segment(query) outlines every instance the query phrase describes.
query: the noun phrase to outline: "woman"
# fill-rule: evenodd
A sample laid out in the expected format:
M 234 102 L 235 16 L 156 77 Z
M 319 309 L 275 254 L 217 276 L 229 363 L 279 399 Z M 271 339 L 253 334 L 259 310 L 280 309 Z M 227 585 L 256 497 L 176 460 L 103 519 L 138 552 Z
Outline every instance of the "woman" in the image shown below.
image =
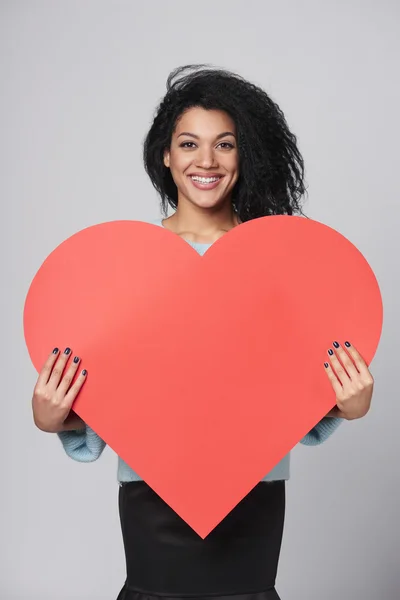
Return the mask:
M 264 91 L 235 74 L 202 66 L 179 68 L 169 76 L 165 97 L 159 107 L 144 144 L 144 164 L 151 181 L 160 195 L 164 217 L 155 223 L 180 236 L 202 254 L 220 237 L 243 222 L 260 216 L 301 213 L 300 200 L 305 192 L 303 161 L 296 144 L 296 138 L 289 130 L 282 112 Z M 283 532 L 285 505 L 285 481 L 289 479 L 289 455 L 284 458 L 220 524 L 203 540 L 184 522 L 120 459 L 118 468 L 120 516 L 126 555 L 127 578 L 118 600 L 141 600 L 160 597 L 235 597 L 268 600 L 280 598 L 274 589 Z M 89 462 L 98 459 L 106 444 L 70 408 L 86 379 L 86 372 L 82 371 L 72 388 L 71 383 L 81 360 L 76 356 L 67 367 L 71 354 L 69 347 L 61 354 L 57 348 L 51 354 L 38 378 L 33 397 L 34 421 L 40 429 L 58 434 L 67 453 L 75 460 Z M 344 419 L 360 418 L 369 411 L 374 381 L 366 365 L 356 350 L 347 342 L 347 351 L 334 341 L 324 367 L 336 393 L 337 405 L 301 442 L 312 446 L 325 441 Z M 167 218 L 169 205 L 175 211 Z

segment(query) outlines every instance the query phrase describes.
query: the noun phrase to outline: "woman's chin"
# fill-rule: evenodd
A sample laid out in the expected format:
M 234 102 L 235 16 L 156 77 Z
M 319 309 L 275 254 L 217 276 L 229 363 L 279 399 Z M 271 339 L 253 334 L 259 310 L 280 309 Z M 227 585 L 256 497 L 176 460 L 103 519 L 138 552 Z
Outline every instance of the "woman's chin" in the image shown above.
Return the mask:
M 198 208 L 209 209 L 220 207 L 226 203 L 230 203 L 230 200 L 226 197 L 217 197 L 212 198 L 211 196 L 208 197 L 202 194 L 201 197 L 193 197 L 193 196 L 189 199 L 190 203 Z

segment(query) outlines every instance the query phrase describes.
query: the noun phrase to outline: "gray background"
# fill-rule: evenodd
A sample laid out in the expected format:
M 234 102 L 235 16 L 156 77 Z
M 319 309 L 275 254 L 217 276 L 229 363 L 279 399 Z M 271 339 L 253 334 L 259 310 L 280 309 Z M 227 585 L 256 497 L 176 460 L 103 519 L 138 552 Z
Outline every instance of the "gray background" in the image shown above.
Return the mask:
M 2 430 L 1 437 L 1 599 L 58 600 L 115 599 L 124 579 L 124 560 L 117 511 L 116 455 L 108 448 L 96 464 L 77 464 L 65 456 L 56 435 L 42 433 L 33 426 L 30 405 L 36 375 L 25 349 L 22 327 L 23 304 L 30 281 L 44 259 L 61 241 L 88 225 L 116 219 L 152 219 L 159 216 L 157 197 L 141 165 L 141 144 L 156 105 L 165 90 L 165 78 L 174 67 L 191 62 L 207 62 L 237 71 L 265 88 L 283 109 L 306 161 L 309 198 L 305 208 L 309 216 L 336 228 L 360 248 L 377 275 L 385 303 L 385 322 L 381 345 L 370 368 L 376 380 L 373 408 L 365 419 L 344 424 L 325 445 L 316 448 L 296 447 L 292 455 L 292 476 L 288 487 L 287 518 L 277 587 L 283 600 L 377 600 L 396 600 L 400 595 L 398 507 L 400 503 L 399 468 L 398 320 L 399 284 L 399 77 L 399 4 L 395 0 L 375 2 L 270 1 L 169 2 L 75 1 L 2 1 L 1 6 L 0 56 L 1 64 L 1 333 Z M 332 281 L 332 294 L 346 294 L 339 281 Z

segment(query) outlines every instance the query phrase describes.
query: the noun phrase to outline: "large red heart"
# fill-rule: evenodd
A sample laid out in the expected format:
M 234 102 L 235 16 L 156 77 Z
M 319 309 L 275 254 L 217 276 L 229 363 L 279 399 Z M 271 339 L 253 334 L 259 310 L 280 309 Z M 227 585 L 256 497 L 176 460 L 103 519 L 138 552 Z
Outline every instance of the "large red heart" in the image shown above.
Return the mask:
M 73 408 L 201 537 L 205 537 L 260 480 L 266 475 L 335 404 L 335 397 L 323 367 L 327 349 L 335 339 L 352 341 L 370 364 L 376 350 L 382 327 L 382 302 L 375 276 L 359 251 L 341 235 L 325 225 L 299 217 L 275 216 L 246 222 L 216 241 L 203 257 L 178 236 L 159 226 L 133 221 L 112 222 L 90 227 L 65 240 L 46 260 L 31 283 L 24 311 L 25 337 L 33 364 L 39 372 L 52 346 L 71 346 L 82 358 L 89 377 Z

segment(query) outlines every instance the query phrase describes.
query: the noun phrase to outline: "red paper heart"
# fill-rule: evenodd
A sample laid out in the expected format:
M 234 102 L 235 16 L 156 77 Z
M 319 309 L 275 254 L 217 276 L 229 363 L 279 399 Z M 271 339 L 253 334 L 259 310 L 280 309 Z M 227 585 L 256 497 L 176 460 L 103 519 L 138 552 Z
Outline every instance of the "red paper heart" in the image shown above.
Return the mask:
M 335 404 L 335 397 L 323 367 L 327 350 L 334 339 L 352 341 L 369 365 L 379 342 L 382 323 L 382 302 L 376 278 L 362 255 L 349 241 L 328 226 L 299 217 L 273 216 L 246 222 L 219 239 L 202 257 L 180 237 L 159 226 L 132 221 L 106 223 L 83 230 L 65 241 L 48 257 L 33 280 L 26 301 L 24 315 L 25 338 L 34 367 L 39 371 L 53 345 L 69 346 L 83 358 L 82 366 L 88 369 L 88 379 L 73 408 L 201 537 L 205 537 Z

